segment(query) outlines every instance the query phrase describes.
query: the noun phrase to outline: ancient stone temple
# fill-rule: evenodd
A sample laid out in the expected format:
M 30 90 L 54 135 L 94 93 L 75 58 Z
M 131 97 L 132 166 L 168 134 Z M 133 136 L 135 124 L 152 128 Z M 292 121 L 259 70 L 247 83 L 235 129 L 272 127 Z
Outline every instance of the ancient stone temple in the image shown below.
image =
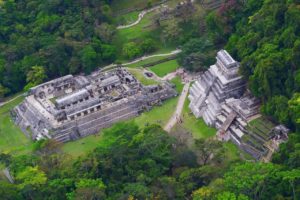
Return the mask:
M 217 53 L 217 62 L 213 65 L 204 73 L 200 77 L 193 85 L 190 90 L 189 96 L 190 103 L 189 107 L 193 113 L 197 118 L 202 117 L 206 123 L 211 126 L 215 125 L 217 115 L 221 112 L 221 105 L 226 99 L 231 98 L 238 98 L 242 96 L 245 90 L 245 82 L 242 78 L 238 73 L 239 63 L 232 58 L 227 52 L 226 50 L 222 50 Z
M 100 71 L 95 72 L 88 76 L 76 76 L 68 75 L 37 86 L 31 89 L 24 101 L 13 110 L 13 116 L 17 125 L 19 125 L 23 132 L 33 139 L 52 138 L 62 142 L 73 140 L 92 134 L 96 133 L 118 121 L 129 119 L 138 115 L 145 110 L 150 109 L 153 105 L 160 104 L 162 101 L 177 95 L 176 91 L 168 82 L 164 82 L 158 85 L 144 86 L 131 74 L 122 67 L 104 72 Z
M 277 125 L 265 117 L 261 116 L 259 112 L 260 104 L 259 100 L 252 95 L 249 91 L 246 91 L 245 82 L 238 73 L 239 65 L 224 49 L 217 53 L 217 63 L 213 65 L 203 74 L 199 78 L 191 87 L 189 96 L 190 102 L 189 106 L 191 110 L 196 117 L 202 117 L 205 123 L 218 129 L 217 135 L 217 139 L 226 141 L 230 140 L 234 143 L 241 149 L 249 154 L 257 160 L 269 161 L 273 152 L 277 149 L 280 143 L 287 140 L 289 130 L 282 125 Z

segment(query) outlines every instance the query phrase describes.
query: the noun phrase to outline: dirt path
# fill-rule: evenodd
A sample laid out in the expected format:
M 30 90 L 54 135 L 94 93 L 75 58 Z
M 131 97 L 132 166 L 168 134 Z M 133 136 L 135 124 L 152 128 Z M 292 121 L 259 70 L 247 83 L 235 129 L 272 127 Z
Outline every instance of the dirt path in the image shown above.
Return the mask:
M 168 132 L 170 132 L 172 128 L 177 122 L 179 118 L 181 115 L 183 108 L 185 100 L 187 96 L 190 84 L 190 82 L 186 83 L 185 84 L 180 97 L 179 98 L 176 109 L 172 116 L 169 120 L 167 124 L 165 125 L 164 130 Z
M 120 65 L 125 66 L 139 62 L 150 58 L 157 57 L 161 57 L 175 55 L 183 51 L 181 49 L 177 49 L 175 50 L 174 50 L 169 53 L 161 54 L 157 54 L 146 56 L 141 57 L 134 60 L 130 62 L 120 64 Z M 104 67 L 99 70 L 102 70 L 112 68 L 118 66 L 118 64 L 111 64 L 109 65 Z
M 145 10 L 140 13 L 139 12 L 138 19 L 136 21 L 130 24 L 126 25 L 121 25 L 116 28 L 119 29 L 124 29 L 132 27 L 140 23 L 140 22 L 146 14 L 147 14 L 161 8 L 166 7 L 166 5 L 162 4 L 162 5 L 151 8 L 152 9 Z
M 12 102 L 13 101 L 23 95 L 24 94 L 21 94 L 9 100 L 2 102 L 0 102 L 0 107 L 1 107 L 7 104 L 8 103 Z
M 122 64 L 123 65 L 125 66 L 139 62 L 150 58 L 157 57 L 161 57 L 174 55 L 179 53 L 183 50 L 177 49 L 176 50 L 169 52 L 171 53 L 160 54 L 156 54 L 148 56 L 144 56 L 136 59 L 130 62 Z

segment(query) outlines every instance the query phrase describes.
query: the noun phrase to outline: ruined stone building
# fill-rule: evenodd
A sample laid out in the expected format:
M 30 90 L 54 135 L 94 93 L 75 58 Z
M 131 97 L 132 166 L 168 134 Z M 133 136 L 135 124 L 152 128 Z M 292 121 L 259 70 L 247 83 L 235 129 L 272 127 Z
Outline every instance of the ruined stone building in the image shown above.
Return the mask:
M 289 130 L 281 125 L 277 125 L 271 121 L 264 117 L 259 114 L 259 110 L 260 106 L 259 100 L 247 92 L 242 98 L 238 99 L 231 98 L 226 100 L 222 105 L 221 113 L 217 115 L 216 128 L 218 129 L 217 136 L 220 140 L 224 140 L 226 141 L 230 140 L 234 143 L 241 149 L 249 154 L 257 160 L 261 160 L 268 156 L 269 152 L 274 152 L 278 147 L 280 143 L 288 139 L 288 135 Z
M 118 121 L 129 119 L 139 115 L 142 111 L 150 109 L 153 105 L 160 104 L 162 101 L 177 95 L 173 87 L 167 82 L 160 83 L 159 85 L 143 86 L 137 79 L 124 68 L 118 68 L 104 72 L 100 71 L 95 72 L 88 76 L 76 76 L 68 75 L 42 84 L 35 87 L 30 90 L 28 95 L 22 103 L 13 109 L 13 116 L 17 125 L 19 125 L 23 132 L 33 139 L 52 138 L 58 141 L 64 142 L 77 139 L 92 134 L 94 134 Z
M 239 64 L 224 50 L 222 50 L 217 53 L 217 60 L 216 64 L 211 66 L 206 72 L 202 74 L 196 82 L 191 87 L 189 95 L 190 104 L 189 106 L 192 112 L 197 118 L 202 117 L 206 124 L 218 128 L 217 137 L 221 140 L 231 140 L 243 150 L 248 153 L 253 157 L 258 160 L 264 159 L 268 160 L 272 152 L 277 149 L 279 144 L 287 139 L 288 129 L 281 125 L 277 126 L 271 121 L 263 117 L 259 113 L 260 103 L 258 99 L 252 96 L 250 92 L 246 90 L 245 82 L 242 77 L 238 74 Z
M 217 53 L 217 63 L 213 65 L 203 74 L 200 77 L 193 85 L 190 90 L 190 93 L 188 97 L 190 101 L 189 107 L 194 114 L 197 118 L 202 117 L 206 123 L 211 126 L 215 126 L 216 116 L 221 112 L 221 105 L 226 99 L 234 97 L 234 98 L 238 98 L 242 96 L 245 90 L 245 82 L 242 78 L 238 73 L 239 63 L 234 60 L 225 50 L 222 50 Z

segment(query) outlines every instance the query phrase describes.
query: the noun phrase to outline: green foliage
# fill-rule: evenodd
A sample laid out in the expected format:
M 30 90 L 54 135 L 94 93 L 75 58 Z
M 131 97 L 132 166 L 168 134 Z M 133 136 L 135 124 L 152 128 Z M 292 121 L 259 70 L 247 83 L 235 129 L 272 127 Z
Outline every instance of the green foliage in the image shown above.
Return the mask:
M 216 200 L 249 200 L 249 198 L 247 196 L 243 195 L 236 196 L 234 193 L 228 192 L 225 192 L 221 193 L 217 195 L 216 196 Z
M 221 142 L 211 139 L 206 139 L 208 140 L 202 139 L 196 139 L 195 142 L 195 147 L 199 155 L 198 159 L 199 159 L 202 165 L 206 165 L 209 163 L 214 163 L 212 162 L 221 163 L 221 160 L 219 159 L 222 159 L 224 154 L 224 150 L 222 147 L 222 146 Z
M 299 133 L 289 134 L 289 141 L 286 143 L 282 143 L 280 146 L 280 151 L 276 153 L 275 154 L 272 159 L 273 162 L 278 164 L 282 164 L 292 169 L 293 168 L 299 168 L 300 166 L 300 159 L 299 161 L 300 155 L 300 138 Z
M 274 118 L 281 123 L 287 124 L 291 123 L 287 120 L 289 120 L 289 110 L 287 109 L 288 107 L 288 98 L 287 98 L 284 96 L 274 96 L 265 104 L 263 105 L 261 109 L 264 114 L 269 115 L 276 117 Z
M 179 63 L 185 68 L 190 71 L 197 71 L 206 70 L 209 66 L 215 62 L 215 51 L 213 51 L 213 46 L 210 40 L 206 38 L 203 37 L 195 39 L 195 38 L 189 40 L 183 45 L 182 50 L 178 58 Z
M 30 185 L 34 187 L 35 188 L 37 188 L 45 184 L 47 180 L 47 178 L 44 172 L 40 171 L 37 166 L 35 167 L 27 167 L 22 171 L 17 174 L 16 179 L 20 182 L 19 186 L 21 189 L 28 185 Z
M 288 102 L 289 109 L 291 116 L 292 121 L 294 125 L 299 132 L 300 128 L 300 93 L 296 93 L 292 96 L 294 97 Z
M 4 87 L 4 86 L 0 84 L 0 98 L 2 98 L 7 94 L 9 93 L 9 89 Z
M 123 48 L 123 55 L 127 57 L 128 59 L 132 59 L 138 57 L 140 54 L 141 56 L 141 50 L 137 45 L 137 44 L 133 42 L 128 42 L 130 43 L 125 44 Z
M 86 73 L 97 67 L 105 64 L 114 61 L 115 56 L 110 45 L 115 29 L 111 24 L 111 11 L 109 5 L 110 1 L 101 0 L 88 2 L 78 1 L 73 2 L 69 1 L 52 1 L 50 2 L 41 0 L 35 1 L 27 0 L 25 1 L 3 1 L 0 10 L 0 69 L 0 84 L 5 88 L 9 88 L 5 92 L 1 91 L 1 95 L 7 95 L 22 90 L 27 83 L 26 89 L 41 81 L 34 82 L 35 80 L 30 82 L 26 81 L 26 75 L 32 71 L 31 66 L 44 66 L 45 75 L 50 79 L 70 73 L 78 73 L 83 69 Z M 107 45 L 101 49 L 102 45 Z
M 262 99 L 263 105 L 262 109 L 264 113 L 271 116 L 278 121 L 287 125 L 294 130 L 295 123 L 290 110 L 286 109 L 289 101 L 295 92 L 299 92 L 299 69 L 300 41 L 299 43 L 300 36 L 298 27 L 300 26 L 299 19 L 300 14 L 298 1 L 256 1 L 252 0 L 246 2 L 235 0 L 230 1 L 225 1 L 225 4 L 218 10 L 210 13 L 206 19 L 209 34 L 216 45 L 228 41 L 225 48 L 241 63 L 240 73 L 249 81 L 249 87 L 254 95 Z
M 149 38 L 145 39 L 140 45 L 141 51 L 144 53 L 150 53 L 155 51 L 156 50 L 156 46 L 154 40 Z
M 41 84 L 47 77 L 44 67 L 40 66 L 33 66 L 27 74 L 26 79 L 27 85 L 25 86 L 25 90 L 27 90 L 34 86 Z
M 86 72 L 91 72 L 95 67 L 96 69 L 97 58 L 97 54 L 93 47 L 91 45 L 87 45 L 80 51 L 81 57 L 81 61 L 83 65 L 85 73 Z
M 8 183 L 9 182 L 4 181 L 0 181 L 0 190 L 1 198 L 7 200 L 18 200 L 22 199 L 21 196 L 21 195 L 18 191 L 18 189 L 16 185 Z
M 169 20 L 168 20 L 165 26 L 164 25 L 163 33 L 163 37 L 165 41 L 178 43 L 178 39 L 183 31 L 183 30 L 180 26 L 179 21 L 174 18 Z

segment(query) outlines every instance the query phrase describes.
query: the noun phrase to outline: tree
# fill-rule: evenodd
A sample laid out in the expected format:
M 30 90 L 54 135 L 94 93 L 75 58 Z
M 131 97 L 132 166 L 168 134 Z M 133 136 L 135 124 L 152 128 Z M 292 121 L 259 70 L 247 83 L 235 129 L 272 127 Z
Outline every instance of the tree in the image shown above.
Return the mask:
M 166 22 L 166 24 L 163 28 L 162 36 L 164 40 L 164 41 L 173 42 L 175 43 L 179 41 L 180 36 L 183 31 L 181 27 L 179 26 L 179 22 L 174 17 Z
M 47 180 L 47 178 L 44 172 L 38 169 L 38 166 L 34 166 L 36 167 L 27 167 L 22 171 L 17 174 L 16 179 L 20 184 L 19 185 L 19 186 L 21 189 L 28 185 L 30 185 L 36 189 L 45 184 Z
M 142 53 L 140 49 L 137 45 L 137 44 L 133 42 L 128 42 L 130 43 L 125 44 L 123 48 L 123 55 L 128 58 L 131 59 L 135 58 L 140 55 L 142 54 L 140 53 Z
M 243 195 L 244 194 L 238 195 L 238 196 L 233 193 L 229 192 L 224 192 L 216 195 L 216 200 L 250 200 L 247 196 Z
M 194 200 L 208 200 L 212 198 L 212 196 L 213 192 L 211 188 L 209 187 L 203 186 L 205 187 L 202 187 L 194 191 L 192 195 L 193 199 Z
M 294 170 L 281 172 L 279 173 L 283 178 L 283 180 L 287 180 L 289 183 L 292 189 L 293 195 L 293 199 L 296 200 L 297 198 L 295 190 L 295 181 L 300 179 L 300 169 L 292 169 Z
M 105 146 L 101 145 L 97 148 L 86 158 L 77 164 L 75 170 L 78 176 L 87 177 L 94 177 L 101 178 L 105 184 L 107 183 L 108 196 L 116 195 L 115 198 L 118 198 L 121 194 L 126 195 L 130 192 L 134 195 L 143 196 L 145 189 L 150 183 L 168 171 L 173 161 L 172 150 L 173 139 L 164 132 L 161 127 L 155 125 L 147 127 L 143 130 L 139 130 L 139 127 L 133 123 L 118 123 L 111 128 L 104 131 L 103 136 L 105 139 Z M 133 190 L 135 186 L 137 186 L 137 190 Z M 126 185 L 127 191 L 123 190 Z M 136 182 L 136 185 L 131 184 Z
M 101 25 L 95 28 L 96 29 L 95 31 L 96 33 L 102 41 L 106 43 L 110 43 L 115 33 L 115 28 L 111 25 L 110 25 L 107 23 L 102 23 Z
M 22 199 L 18 189 L 16 185 L 8 183 L 7 181 L 0 181 L 0 191 L 1 197 L 0 197 L 1 199 L 10 200 L 20 200 Z
M 207 69 L 209 66 L 215 62 L 215 52 L 212 48 L 213 46 L 210 40 L 206 38 L 202 37 L 200 38 L 193 38 L 187 41 L 182 47 L 182 52 L 179 54 L 178 59 L 179 63 L 186 69 L 190 71 L 198 71 Z
M 80 182 L 75 183 L 76 187 L 76 189 L 74 193 L 71 195 L 74 195 L 74 199 L 82 200 L 101 199 L 105 199 L 106 195 L 105 194 L 105 190 L 106 186 L 104 184 L 101 179 L 86 179 L 82 178 L 78 181 Z
M 291 100 L 289 100 L 288 105 L 289 110 L 291 114 L 291 117 L 292 121 L 297 129 L 298 131 L 300 128 L 300 93 L 295 93 Z
M 197 153 L 196 153 L 200 164 L 202 165 L 206 165 L 209 163 L 217 162 L 218 163 L 220 162 L 224 153 L 224 150 L 221 142 L 218 141 L 213 139 L 206 139 L 208 140 L 202 139 L 196 139 L 195 142 L 195 149 Z
M 279 192 L 278 191 L 278 187 L 274 184 L 276 179 L 276 173 L 279 172 L 279 168 L 275 165 L 270 163 L 246 163 L 242 164 L 239 164 L 235 166 L 229 171 L 224 175 L 224 182 L 225 188 L 232 192 L 236 194 L 243 194 L 253 199 L 266 199 L 270 198 L 275 195 L 275 191 Z
M 81 57 L 81 61 L 84 68 L 83 69 L 86 73 L 90 73 L 91 71 L 97 67 L 97 54 L 93 47 L 91 45 L 87 45 L 80 51 Z
M 263 113 L 268 114 L 266 115 L 274 116 L 276 120 L 280 122 L 280 123 L 289 124 L 290 117 L 289 116 L 289 110 L 287 109 L 288 105 L 288 99 L 284 96 L 274 96 L 267 102 L 263 105 L 261 109 Z
M 116 55 L 116 48 L 114 46 L 105 44 L 103 44 L 102 43 L 101 48 L 102 59 L 107 62 L 111 62 L 115 60 L 117 56 Z
M 211 64 L 215 61 L 215 58 L 213 56 L 206 54 L 198 52 L 196 53 L 192 53 L 187 56 L 183 59 L 182 64 L 184 67 L 186 69 L 190 71 L 204 71 L 208 69 Z
M 43 82 L 47 77 L 44 67 L 40 66 L 33 66 L 29 72 L 27 73 L 26 82 L 27 80 L 27 85 L 25 87 L 26 91 L 27 90 L 32 87 L 40 84 L 43 83 Z
M 148 38 L 144 40 L 143 41 L 140 45 L 141 51 L 144 53 L 150 53 L 156 50 L 156 48 L 154 40 L 153 40 L 149 38 Z
M 6 94 L 10 93 L 9 92 L 9 89 L 4 87 L 4 86 L 0 84 L 0 99 L 6 96 Z

